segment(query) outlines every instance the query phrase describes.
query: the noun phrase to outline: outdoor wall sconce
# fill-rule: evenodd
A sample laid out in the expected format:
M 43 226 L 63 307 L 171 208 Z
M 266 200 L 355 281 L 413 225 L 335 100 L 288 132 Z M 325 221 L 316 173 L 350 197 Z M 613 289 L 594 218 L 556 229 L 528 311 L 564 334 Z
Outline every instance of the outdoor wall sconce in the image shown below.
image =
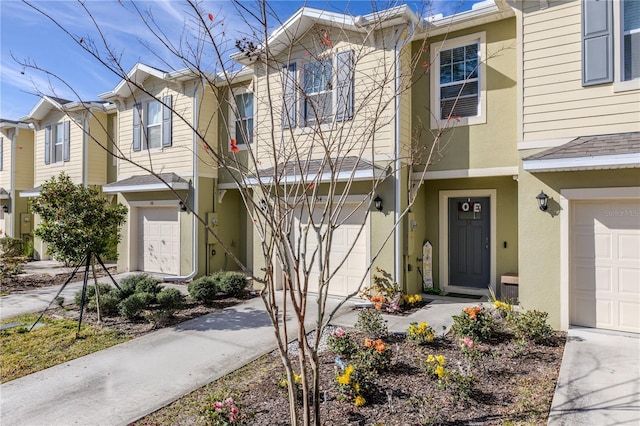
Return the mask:
M 268 207 L 267 203 L 265 199 L 261 199 L 260 202 L 260 207 L 263 212 L 266 212 Z
M 186 206 L 183 202 L 184 201 L 179 201 L 179 203 L 178 203 L 180 211 L 185 212 L 187 211 L 187 207 Z
M 375 208 L 379 211 L 382 211 L 383 208 L 382 203 L 383 200 L 377 195 L 373 201 L 374 201 Z
M 540 210 L 542 211 L 546 211 L 548 207 L 548 195 L 543 192 L 545 191 L 541 191 L 541 193 L 536 196 Z
M 2 208 L 2 209 L 4 213 L 8 213 L 9 211 L 9 207 L 7 205 L 3 205 Z

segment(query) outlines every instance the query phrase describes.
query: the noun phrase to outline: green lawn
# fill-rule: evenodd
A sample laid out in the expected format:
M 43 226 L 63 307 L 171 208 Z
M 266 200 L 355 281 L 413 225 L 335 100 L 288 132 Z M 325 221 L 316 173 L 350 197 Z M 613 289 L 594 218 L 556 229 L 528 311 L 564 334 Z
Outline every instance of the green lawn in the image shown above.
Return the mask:
M 26 331 L 37 320 L 38 314 L 27 314 L 2 321 L 3 324 L 17 322 L 25 325 L 0 331 L 0 382 L 6 382 L 115 345 L 131 339 L 131 337 L 112 330 L 104 329 L 83 324 L 79 339 L 76 340 L 77 320 L 52 318 L 45 316 L 39 321 L 44 325 L 34 329 L 30 332 Z

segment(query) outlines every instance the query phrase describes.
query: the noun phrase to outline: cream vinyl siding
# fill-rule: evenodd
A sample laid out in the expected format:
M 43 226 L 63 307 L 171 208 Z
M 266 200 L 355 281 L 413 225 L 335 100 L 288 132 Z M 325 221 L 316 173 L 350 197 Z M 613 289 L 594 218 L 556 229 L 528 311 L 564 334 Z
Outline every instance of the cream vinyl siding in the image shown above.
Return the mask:
M 20 129 L 16 138 L 15 161 L 15 189 L 17 190 L 34 188 L 34 132 L 30 130 Z M 10 152 L 10 143 L 5 146 L 5 155 Z M 10 169 L 10 162 L 7 166 L 6 162 L 7 167 L 6 171 Z M 3 183 L 2 187 L 8 188 Z M 5 177 L 9 179 L 9 173 Z
M 363 45 L 363 35 L 349 32 L 344 33 L 334 29 L 330 32 L 334 48 L 327 49 L 327 54 L 335 59 L 335 55 L 346 50 L 352 50 L 355 64 L 354 81 L 353 119 L 335 123 L 327 123 L 320 125 L 324 136 L 329 136 L 337 143 L 331 157 L 347 155 L 359 155 L 371 160 L 371 146 L 374 142 L 376 154 L 392 155 L 393 151 L 393 94 L 394 88 L 393 69 L 394 50 L 390 49 L 386 51 Z M 309 51 L 317 52 L 321 48 L 317 35 L 320 29 L 314 28 L 299 42 L 293 46 L 288 59 L 286 53 L 279 58 L 280 65 L 273 64 L 273 68 L 265 75 L 264 67 L 259 64 L 256 68 L 256 94 L 254 98 L 254 105 L 256 129 L 254 139 L 256 143 L 253 147 L 263 168 L 272 165 L 273 159 L 267 148 L 270 144 L 270 114 L 273 113 L 277 141 L 283 134 L 284 143 L 280 146 L 283 154 L 279 156 L 279 161 L 283 161 L 294 152 L 286 148 L 293 145 L 290 135 L 294 135 L 296 148 L 302 152 L 310 149 L 313 141 L 315 151 L 311 158 L 323 157 L 323 153 L 318 146 L 319 134 L 313 130 L 319 125 L 306 126 L 302 118 L 303 103 L 298 95 L 297 110 L 297 125 L 291 129 L 281 129 L 282 87 L 282 68 L 285 63 L 296 63 L 297 84 L 302 85 L 302 75 L 304 64 L 314 60 L 313 55 L 309 55 Z M 375 141 L 370 140 L 373 134 L 371 120 L 375 115 L 379 118 L 375 133 Z M 342 129 L 343 135 L 338 143 L 337 132 L 328 133 L 335 128 Z M 267 78 L 271 86 L 267 92 Z M 380 86 L 383 81 L 385 87 L 381 91 Z M 380 34 L 375 39 L 380 43 Z M 335 68 L 332 76 L 335 80 Z M 383 110 L 381 104 L 387 104 Z
M 34 181 L 34 186 L 39 186 L 48 180 L 64 171 L 71 179 L 76 184 L 82 183 L 83 169 L 83 137 L 82 120 L 77 122 L 66 115 L 56 111 L 50 114 L 41 121 L 40 127 L 36 134 L 35 176 Z M 62 123 L 67 120 L 70 121 L 69 161 L 58 161 L 54 163 L 52 154 L 50 164 L 45 164 L 44 160 L 45 144 L 45 127 L 50 125 L 52 129 L 52 146 L 54 138 L 54 129 L 57 123 Z
M 134 97 L 128 98 L 119 111 L 119 133 L 118 142 L 124 156 L 139 164 L 152 169 L 155 173 L 165 173 L 172 172 L 182 175 L 192 174 L 193 168 L 193 132 L 190 127 L 183 119 L 191 123 L 193 118 L 193 84 L 189 83 L 185 84 L 185 90 L 187 94 L 180 93 L 157 80 L 153 82 L 145 82 L 145 87 L 157 98 L 168 95 L 172 95 L 172 100 L 176 113 L 172 113 L 172 146 L 147 150 L 133 151 L 133 109 L 136 102 L 142 103 L 144 116 L 144 104 L 153 99 L 145 93 L 136 92 Z M 118 160 L 118 181 L 136 175 L 147 174 L 131 162 Z M 142 125 L 144 125 L 145 117 L 143 116 Z
M 88 162 L 87 175 L 87 183 L 90 185 L 103 185 L 107 183 L 107 153 L 105 149 L 108 145 L 107 131 L 107 115 L 103 113 L 95 113 L 88 121 L 89 128 L 91 136 L 87 136 Z
M 217 99 L 211 88 L 207 87 L 199 96 L 198 105 L 198 124 L 199 132 L 204 136 L 208 143 L 214 150 L 218 149 L 218 135 L 219 108 Z M 211 167 L 214 162 L 211 153 L 204 149 L 204 145 L 200 140 L 198 143 L 198 159 L 199 157 L 198 169 L 199 175 L 214 178 L 218 178 L 218 167 Z
M 2 166 L 0 169 L 0 187 L 1 187 L 8 191 L 10 188 L 10 178 L 11 170 L 10 166 L 11 162 L 11 140 L 4 131 L 0 131 L 0 136 L 2 139 Z
M 579 0 L 565 2 L 549 1 L 549 7 L 542 10 L 537 2 L 529 3 L 532 7 L 524 9 L 523 20 L 523 141 L 540 140 L 611 133 L 611 126 L 615 126 L 615 132 L 631 132 L 640 130 L 640 90 L 614 91 L 614 84 L 602 84 L 586 87 L 582 87 L 581 28 L 581 5 Z M 614 43 L 620 42 L 616 37 Z

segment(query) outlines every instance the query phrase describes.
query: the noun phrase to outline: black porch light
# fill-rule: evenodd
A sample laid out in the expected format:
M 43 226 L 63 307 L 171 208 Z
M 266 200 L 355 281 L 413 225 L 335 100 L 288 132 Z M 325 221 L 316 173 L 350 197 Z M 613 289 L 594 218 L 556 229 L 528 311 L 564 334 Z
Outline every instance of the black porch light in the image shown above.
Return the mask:
M 187 211 L 187 208 L 183 201 L 179 201 L 178 206 L 180 211 L 185 212 Z
M 538 201 L 538 205 L 541 211 L 546 211 L 548 207 L 548 195 L 543 192 L 545 191 L 541 191 L 536 197 L 537 201 Z
M 9 207 L 7 205 L 3 205 L 2 208 L 2 209 L 4 213 L 8 213 L 9 211 Z
M 377 195 L 373 201 L 374 201 L 375 208 L 379 211 L 382 211 L 383 208 L 382 203 L 383 200 L 381 199 L 379 195 Z

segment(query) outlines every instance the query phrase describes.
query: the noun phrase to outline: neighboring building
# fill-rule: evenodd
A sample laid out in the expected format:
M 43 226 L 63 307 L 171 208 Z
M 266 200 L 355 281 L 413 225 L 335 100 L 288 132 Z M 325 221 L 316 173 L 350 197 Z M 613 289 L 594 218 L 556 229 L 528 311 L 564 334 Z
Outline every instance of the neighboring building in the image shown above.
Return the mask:
M 34 141 L 33 131 L 28 124 L 23 122 L 0 119 L 0 236 L 6 236 L 23 239 L 27 243 L 32 237 L 32 216 L 29 211 L 27 200 L 18 196 L 19 192 L 33 187 L 34 165 Z
M 202 140 L 206 140 L 213 149 L 217 149 L 217 135 L 219 107 L 211 87 L 202 84 L 201 79 L 187 70 L 169 73 L 138 63 L 112 91 L 99 95 L 103 99 L 115 103 L 117 107 L 117 143 L 122 155 L 131 161 L 119 159 L 117 163 L 117 181 L 103 187 L 104 192 L 118 195 L 118 201 L 130 209 L 119 249 L 118 269 L 125 271 L 143 271 L 167 274 L 177 280 L 185 280 L 222 269 L 238 269 L 219 245 L 223 243 L 238 250 L 237 254 L 241 261 L 246 260 L 240 244 L 243 224 L 236 223 L 242 216 L 237 206 L 226 215 L 220 212 L 230 204 L 230 197 L 221 203 L 224 191 L 218 189 L 218 170 L 213 165 Z M 194 211 L 211 226 L 216 226 L 223 236 L 222 242 L 216 241 L 190 211 Z M 143 91 L 132 82 L 145 87 Z M 158 173 L 160 180 L 151 173 Z
M 549 312 L 552 325 L 566 330 L 571 325 L 640 332 L 640 47 L 640 2 L 633 0 L 573 1 L 518 1 L 517 22 L 519 45 L 518 99 L 519 199 L 518 205 L 519 239 L 519 291 L 523 307 Z M 546 212 L 539 209 L 536 198 L 542 192 L 548 196 Z
M 33 187 L 19 191 L 19 196 L 25 198 L 37 196 L 43 183 L 63 172 L 67 174 L 75 184 L 100 187 L 107 183 L 109 137 L 107 111 L 108 105 L 101 101 L 85 102 L 71 101 L 44 95 L 27 116 L 23 117 L 21 121 L 31 124 L 34 129 L 33 140 Z M 45 243 L 36 238 L 34 242 L 34 255 L 36 259 L 48 259 Z M 34 220 L 34 228 L 38 223 L 37 215 Z

